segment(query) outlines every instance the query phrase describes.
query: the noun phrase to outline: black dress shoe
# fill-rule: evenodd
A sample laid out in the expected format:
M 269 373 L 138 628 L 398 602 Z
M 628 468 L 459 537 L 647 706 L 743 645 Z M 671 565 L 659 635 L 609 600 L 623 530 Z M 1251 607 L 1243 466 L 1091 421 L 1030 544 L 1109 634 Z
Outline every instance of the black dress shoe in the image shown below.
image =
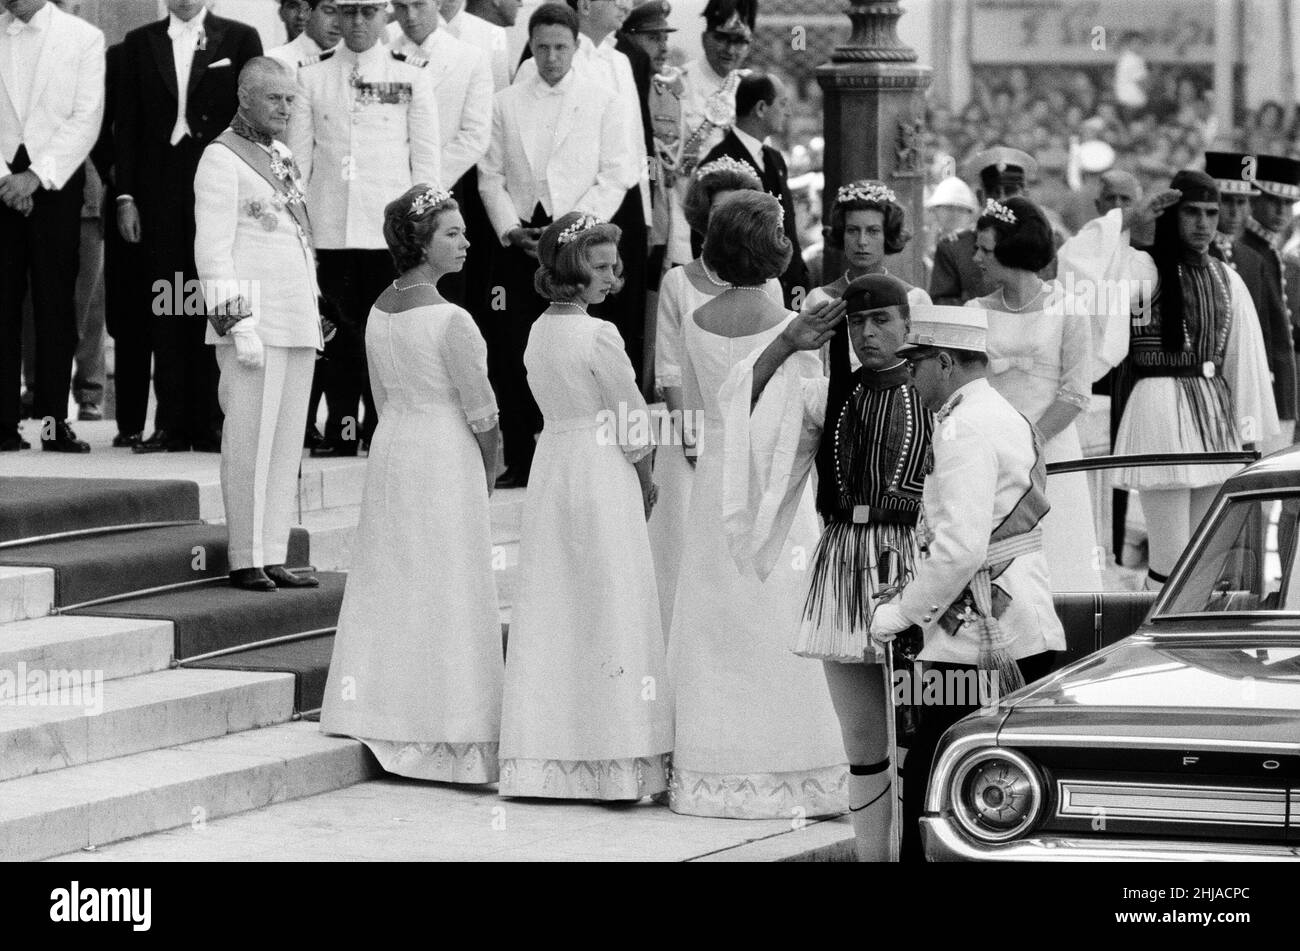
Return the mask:
M 304 438 L 304 448 L 311 450 L 323 446 L 325 442 L 324 438 L 318 430 L 313 426 L 309 426 L 306 430 Z
M 311 449 L 309 454 L 313 458 L 332 458 L 353 457 L 357 456 L 358 443 L 353 441 L 340 444 L 327 440 L 323 440 L 321 445 Z
M 495 480 L 495 488 L 500 489 L 509 489 L 526 487 L 528 483 L 528 473 L 516 468 L 508 468 Z
M 190 441 L 164 430 L 156 430 L 152 436 L 132 447 L 133 453 L 144 454 L 162 452 L 177 452 L 190 451 Z
M 214 453 L 220 453 L 222 449 L 220 440 L 201 440 L 193 442 L 192 447 L 193 451 L 197 452 Z
M 266 574 L 262 568 L 256 567 L 229 571 L 229 579 L 231 586 L 243 590 L 268 592 L 276 590 L 277 584 Z
M 292 588 L 311 588 L 318 587 L 320 583 L 316 577 L 309 575 L 296 575 L 291 572 L 283 565 L 274 565 L 264 567 L 265 575 L 279 587 Z
M 119 433 L 113 438 L 112 445 L 115 448 L 133 448 L 141 444 L 142 440 L 142 433 Z
M 90 445 L 86 442 L 77 438 L 75 433 L 66 421 L 56 423 L 54 437 L 49 439 L 41 438 L 41 446 L 43 450 L 67 453 L 89 453 L 91 449 Z
M 13 435 L 0 441 L 0 452 L 9 452 L 22 450 L 31 448 L 31 444 L 18 435 Z

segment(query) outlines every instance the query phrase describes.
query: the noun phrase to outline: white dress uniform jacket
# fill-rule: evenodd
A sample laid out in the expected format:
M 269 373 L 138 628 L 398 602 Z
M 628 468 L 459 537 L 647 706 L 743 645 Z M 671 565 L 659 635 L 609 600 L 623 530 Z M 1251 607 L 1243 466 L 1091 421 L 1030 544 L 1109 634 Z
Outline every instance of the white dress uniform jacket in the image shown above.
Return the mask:
M 903 590 L 899 604 L 903 616 L 923 629 L 925 642 L 921 660 L 976 665 L 980 647 L 978 635 L 965 624 L 951 635 L 938 625 L 941 615 L 958 600 L 985 561 L 992 532 L 1014 509 L 1029 488 L 1036 456 L 1030 423 L 982 378 L 960 387 L 937 416 L 933 439 L 934 469 L 926 478 L 923 493 L 924 533 L 918 540 L 928 539 L 928 555 L 919 561 L 913 579 Z M 1042 550 L 1018 556 L 994 582 L 1013 598 L 999 621 L 1009 654 L 1015 660 L 1049 650 L 1065 650 L 1064 631 L 1054 609 L 1046 556 Z
M 296 78 L 300 68 L 318 61 L 325 51 L 305 32 L 292 41 L 266 51 L 264 55 L 274 58 L 285 64 Z
M 380 42 L 359 55 L 341 45 L 298 73 L 299 88 L 287 140 L 303 171 L 318 249 L 386 249 L 382 228 L 384 207 L 416 183 L 442 186 L 441 134 L 435 92 L 424 70 L 405 61 Z
M 98 28 L 48 2 L 26 25 L 9 12 L 0 13 L 0 163 L 6 175 L 12 172 L 7 162 L 14 157 L 20 145 L 25 145 L 33 170 L 46 189 L 59 190 L 85 161 L 100 132 L 105 96 L 105 39 Z M 33 70 L 18 50 L 18 44 L 31 51 L 39 48 Z
M 443 182 L 448 188 L 480 161 L 487 150 L 491 137 L 492 102 L 495 91 L 490 64 L 485 54 L 474 46 L 457 39 L 444 29 L 437 29 L 417 45 L 402 32 L 390 44 L 392 50 L 408 56 L 408 62 L 428 61 L 422 67 L 431 80 L 437 101 L 441 128 Z
M 251 322 L 265 346 L 322 348 L 314 255 L 309 236 L 302 231 L 269 182 L 227 147 L 216 141 L 204 149 L 195 178 L 195 263 L 209 309 L 240 293 L 252 306 Z M 210 324 L 206 332 L 206 344 L 233 345 L 233 335 L 219 336 Z M 272 148 L 281 160 L 290 158 L 288 148 L 273 140 Z
M 727 77 L 719 76 L 704 59 L 687 62 L 680 71 L 683 94 L 681 98 L 682 133 L 687 139 L 705 123 L 709 98 L 723 90 Z M 685 263 L 693 259 L 691 247 L 691 231 L 684 214 L 685 196 L 694 174 L 679 178 L 670 199 L 671 213 L 668 253 L 670 262 Z M 701 137 L 697 148 L 693 150 L 701 162 L 724 137 L 728 127 L 711 126 L 707 134 Z
M 507 29 L 464 11 L 463 2 L 458 12 L 449 19 L 439 18 L 439 30 L 445 29 L 453 36 L 479 49 L 488 57 L 492 71 L 495 90 L 499 91 L 510 85 L 513 74 Z
M 539 77 L 507 87 L 495 96 L 491 144 L 479 168 L 479 190 L 496 234 L 503 240 L 508 231 L 531 219 L 536 205 L 541 202 L 554 220 L 576 209 L 608 221 L 618 209 L 627 191 L 622 106 L 613 92 L 570 71 L 554 88 Z M 539 125 L 539 96 L 562 96 L 555 128 Z

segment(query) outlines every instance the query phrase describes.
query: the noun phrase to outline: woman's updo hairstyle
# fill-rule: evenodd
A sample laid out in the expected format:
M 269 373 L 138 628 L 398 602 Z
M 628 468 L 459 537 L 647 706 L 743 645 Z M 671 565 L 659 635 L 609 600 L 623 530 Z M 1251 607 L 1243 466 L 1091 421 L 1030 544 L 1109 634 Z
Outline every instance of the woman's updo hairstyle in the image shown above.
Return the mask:
M 905 249 L 912 236 L 905 228 L 905 211 L 898 202 L 894 192 L 881 182 L 870 180 L 860 180 L 841 187 L 831 210 L 826 237 L 827 244 L 834 249 L 842 250 L 847 216 L 849 212 L 869 210 L 882 213 L 883 219 L 885 254 L 897 254 Z
M 538 294 L 549 301 L 570 301 L 579 297 L 592 281 L 593 273 L 589 261 L 589 253 L 593 247 L 604 244 L 613 244 L 616 248 L 621 237 L 621 228 L 581 212 L 570 212 L 547 227 L 541 235 L 537 248 L 540 265 L 534 277 L 534 286 Z M 622 264 L 620 257 L 615 267 L 616 278 L 621 278 Z M 610 293 L 616 293 L 622 288 L 622 281 L 617 279 Z
M 722 191 L 763 191 L 762 185 L 757 175 L 750 166 L 727 155 L 699 167 L 692 178 L 683 205 L 684 216 L 692 231 L 702 235 L 706 233 L 714 196 Z
M 757 286 L 783 273 L 791 259 L 792 245 L 784 230 L 782 208 L 778 199 L 762 191 L 744 191 L 726 197 L 710 217 L 703 248 L 703 260 L 719 278 L 734 285 Z
M 1017 196 L 999 202 L 989 198 L 976 224 L 976 232 L 991 229 L 995 232 L 994 258 L 1005 267 L 1036 272 L 1047 266 L 1055 257 L 1055 246 L 1052 229 L 1045 215 L 1039 207 L 1025 197 Z
M 439 216 L 443 211 L 458 210 L 458 205 L 449 192 L 423 184 L 414 186 L 385 207 L 383 234 L 399 275 L 420 265 L 425 257 L 425 250 L 438 227 Z

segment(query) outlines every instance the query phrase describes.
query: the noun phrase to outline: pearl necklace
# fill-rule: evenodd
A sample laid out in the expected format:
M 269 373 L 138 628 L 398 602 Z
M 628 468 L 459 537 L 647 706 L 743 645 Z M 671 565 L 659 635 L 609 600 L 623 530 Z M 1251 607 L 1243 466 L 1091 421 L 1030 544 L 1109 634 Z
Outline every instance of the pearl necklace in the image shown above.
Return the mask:
M 551 301 L 549 303 L 551 308 L 572 308 L 577 312 L 585 315 L 588 313 L 586 305 L 568 301 Z
M 400 279 L 395 279 L 392 283 L 392 287 L 399 292 L 409 290 L 417 287 L 426 286 L 436 288 L 436 283 L 426 281 L 414 282 L 405 287 L 399 286 L 398 281 Z
M 733 285 L 723 281 L 715 275 L 701 257 L 700 264 L 706 278 L 710 283 L 717 287 L 724 289 L 730 289 Z
M 1027 301 L 1018 307 L 1014 307 L 1006 301 L 1004 288 L 999 287 L 999 296 L 1002 307 L 1006 312 L 1015 313 L 1022 313 L 1026 311 L 1042 297 L 1047 290 L 1047 285 L 1042 285 Z

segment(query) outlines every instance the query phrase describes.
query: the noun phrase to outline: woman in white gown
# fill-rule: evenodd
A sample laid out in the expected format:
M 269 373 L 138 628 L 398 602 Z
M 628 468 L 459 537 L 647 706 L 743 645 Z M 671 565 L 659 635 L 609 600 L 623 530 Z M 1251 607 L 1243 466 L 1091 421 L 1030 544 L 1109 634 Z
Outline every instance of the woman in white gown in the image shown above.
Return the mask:
M 797 507 L 783 548 L 765 582 L 752 572 L 741 574 L 732 558 L 723 525 L 725 451 L 718 392 L 735 363 L 766 347 L 794 317 L 765 294 L 764 281 L 782 272 L 792 250 L 780 224 L 780 202 L 766 194 L 742 192 L 724 199 L 711 215 L 703 259 L 714 274 L 733 285 L 685 319 L 682 373 L 686 409 L 702 411 L 703 421 L 669 644 L 669 667 L 676 696 L 676 729 L 670 805 L 678 813 L 733 818 L 787 818 L 843 812 L 847 807 L 847 768 L 836 716 L 822 671 L 790 652 L 791 632 L 799 628 L 809 566 L 819 535 L 811 492 L 806 490 Z M 808 367 L 812 377 L 820 374 L 815 360 Z
M 1089 314 L 1081 313 L 1058 282 L 1044 282 L 1037 273 L 1051 261 L 1055 251 L 1051 226 L 1040 209 L 1026 198 L 1016 197 L 1001 203 L 990 200 L 977 222 L 975 260 L 993 293 L 967 302 L 967 306 L 988 310 L 989 384 L 1040 430 L 1045 440 L 1044 453 L 1048 463 L 1083 458 L 1075 419 L 1089 406 L 1092 380 L 1092 333 Z M 1046 491 L 1052 508 L 1043 520 L 1044 544 L 1053 591 L 1103 591 L 1102 572 L 1107 559 L 1097 546 L 1089 486 L 1085 472 L 1049 476 Z
M 837 280 L 810 291 L 804 303 L 806 308 L 814 308 L 829 300 L 841 299 L 852 280 L 871 274 L 889 274 L 884 262 L 887 255 L 900 254 L 913 236 L 905 228 L 905 213 L 894 192 L 881 182 L 864 179 L 839 187 L 831 212 L 826 237 L 826 246 L 841 251 L 847 268 Z M 931 304 L 931 298 L 923 288 L 908 285 L 908 306 Z M 851 347 L 849 353 L 849 369 L 854 372 L 862 365 Z M 829 349 L 824 347 L 822 355 L 824 366 L 829 376 Z
M 667 789 L 667 755 L 672 749 L 672 704 L 646 520 L 653 504 L 652 450 L 648 412 L 616 326 L 587 314 L 587 305 L 602 302 L 616 282 L 618 227 L 572 212 L 546 228 L 539 242 L 538 293 L 553 302 L 532 327 L 525 355 L 528 382 L 544 418 L 527 493 L 521 532 L 518 586 L 508 644 L 500 751 L 502 795 L 609 800 L 635 800 Z
M 420 779 L 467 783 L 496 782 L 503 665 L 496 587 L 492 572 L 489 503 L 498 438 L 497 409 L 486 371 L 486 347 L 469 313 L 443 300 L 434 286 L 443 275 L 460 270 L 468 247 L 462 217 L 448 192 L 416 186 L 385 209 L 385 236 L 401 276 L 379 298 L 369 316 L 365 343 L 379 419 L 367 465 L 363 500 L 322 709 L 321 731 L 361 738 L 388 772 Z
M 693 478 L 695 427 L 683 427 L 681 359 L 683 322 L 693 311 L 728 287 L 697 258 L 689 264 L 673 267 L 663 277 L 658 297 L 655 354 L 655 380 L 673 425 L 672 438 L 665 439 L 661 425 L 660 449 L 655 456 L 655 481 L 659 488 L 658 499 L 649 526 L 665 636 L 670 632 L 682 542 L 689 510 L 691 482 Z M 712 207 L 727 196 L 742 190 L 762 191 L 762 185 L 750 166 L 725 156 L 697 169 L 686 196 L 684 210 L 690 228 L 704 236 Z M 772 277 L 764 287 L 777 303 L 783 300 L 780 281 Z

